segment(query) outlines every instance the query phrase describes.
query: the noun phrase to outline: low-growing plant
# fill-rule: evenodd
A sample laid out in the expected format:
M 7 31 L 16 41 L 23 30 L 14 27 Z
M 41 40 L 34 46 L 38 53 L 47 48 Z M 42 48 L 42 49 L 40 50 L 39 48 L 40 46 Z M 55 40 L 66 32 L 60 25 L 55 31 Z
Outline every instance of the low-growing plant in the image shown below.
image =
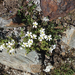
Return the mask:
M 22 19 L 23 23 L 25 23 L 25 30 L 24 27 L 21 27 L 20 34 L 20 38 L 22 38 L 18 41 L 20 42 L 15 41 L 15 39 L 13 39 L 13 36 L 8 38 L 7 36 L 8 40 L 8 41 L 5 42 L 4 40 L 2 44 L 1 43 L 1 48 L 3 48 L 5 44 L 5 49 L 6 48 L 7 48 L 9 53 L 12 53 L 16 50 L 13 50 L 17 47 L 14 47 L 18 45 L 18 43 L 21 47 L 19 48 L 24 49 L 28 52 L 26 53 L 28 53 L 33 50 L 41 51 L 45 51 L 47 53 L 52 53 L 52 52 L 56 47 L 56 41 L 55 40 L 60 38 L 59 35 L 64 30 L 59 29 L 55 29 L 55 28 L 57 25 L 52 22 L 47 21 L 49 22 L 47 22 L 42 20 L 40 16 L 38 10 L 35 15 L 34 12 L 33 12 L 36 6 L 34 3 L 32 3 L 33 5 L 29 7 L 30 6 L 27 6 L 28 10 L 26 10 L 26 12 L 29 12 L 27 13 L 29 14 L 25 15 L 25 9 L 24 11 L 22 6 L 20 9 L 19 11 L 18 9 L 18 14 Z M 34 16 L 37 18 L 32 17 Z M 4 45 L 3 44 L 4 42 Z

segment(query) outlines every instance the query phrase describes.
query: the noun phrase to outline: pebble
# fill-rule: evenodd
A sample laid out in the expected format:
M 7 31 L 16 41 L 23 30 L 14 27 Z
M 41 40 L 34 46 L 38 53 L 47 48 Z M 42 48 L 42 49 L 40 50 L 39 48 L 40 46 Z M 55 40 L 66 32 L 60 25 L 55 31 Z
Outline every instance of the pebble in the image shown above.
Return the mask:
M 70 15 L 69 15 L 65 17 L 64 16 L 64 20 L 71 20 Z

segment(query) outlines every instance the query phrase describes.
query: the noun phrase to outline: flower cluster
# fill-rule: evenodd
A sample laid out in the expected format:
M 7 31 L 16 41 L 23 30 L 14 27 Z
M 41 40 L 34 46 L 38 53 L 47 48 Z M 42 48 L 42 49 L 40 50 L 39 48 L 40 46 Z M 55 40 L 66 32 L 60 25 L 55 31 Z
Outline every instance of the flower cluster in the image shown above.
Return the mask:
M 37 25 L 39 24 L 37 22 L 33 22 L 33 26 L 32 26 L 32 29 L 36 28 L 35 30 L 36 30 L 36 34 L 35 31 L 32 30 L 30 31 L 28 31 L 26 33 L 24 32 L 25 28 L 23 29 L 23 28 L 21 28 L 21 33 L 19 34 L 21 38 L 21 40 L 20 39 L 18 44 L 20 44 L 21 46 L 20 49 L 26 49 L 28 51 L 27 49 L 29 49 L 29 52 L 30 50 L 36 50 L 36 47 L 37 47 L 37 50 L 41 50 L 42 49 L 43 50 L 44 49 L 44 50 L 48 50 L 49 52 L 52 53 L 52 51 L 56 48 L 56 45 L 49 44 L 51 41 L 52 40 L 52 35 L 51 34 L 47 35 L 45 34 L 45 28 L 39 28 L 39 29 L 37 29 Z M 1 52 L 4 48 L 8 49 L 9 53 L 14 53 L 15 52 L 15 49 L 14 48 L 15 48 L 15 45 L 16 45 L 15 40 L 11 39 L 11 41 L 8 41 L 5 44 L 3 44 L 0 47 Z M 13 29 L 16 30 L 16 28 Z M 37 34 L 37 32 L 39 33 Z M 38 26 L 39 27 L 39 26 Z M 15 31 L 14 31 L 15 32 Z M 38 46 L 38 47 L 37 46 Z M 39 49 L 38 49 L 39 48 Z
M 34 34 L 32 35 L 31 36 L 32 39 L 37 39 L 37 35 Z
M 31 46 L 33 43 L 33 39 L 29 39 L 28 42 L 28 47 L 32 47 Z
M 22 46 L 23 48 L 27 47 L 31 47 L 31 46 L 33 43 L 33 39 L 29 39 L 27 43 L 25 42 L 23 42 Z
M 45 34 L 45 30 L 46 29 L 42 28 L 40 30 L 40 37 L 38 38 L 40 42 L 41 41 L 44 39 L 48 40 L 48 41 L 52 40 L 51 35 L 47 35 Z
M 41 17 L 42 14 L 39 12 L 35 12 L 34 8 L 37 7 L 34 5 L 38 3 L 35 3 L 35 4 L 31 2 L 31 3 L 30 5 L 29 3 L 25 5 L 27 6 L 29 4 L 29 6 L 27 8 L 27 13 L 24 15 L 23 16 L 24 11 L 19 10 L 18 13 L 18 15 L 22 18 L 22 22 L 26 25 L 22 27 L 14 27 L 12 31 L 11 29 L 11 34 L 8 35 L 10 36 L 6 35 L 9 37 L 7 37 L 9 40 L 10 41 L 3 42 L 5 43 L 0 46 L 0 50 L 4 50 L 2 49 L 7 48 L 9 52 L 10 53 L 12 53 L 16 50 L 13 48 L 17 48 L 17 46 L 21 48 L 19 49 L 25 49 L 27 51 L 36 50 L 40 51 L 41 50 L 47 51 L 48 53 L 52 53 L 53 51 L 56 47 L 56 45 L 54 45 L 55 41 L 56 40 L 53 40 L 58 38 L 57 34 L 61 31 L 59 30 L 60 31 L 56 31 L 55 26 L 58 26 L 54 24 L 53 23 L 48 21 L 50 20 L 46 17 Z M 15 40 L 12 39 L 12 37 L 15 39 Z M 24 7 L 21 7 L 22 10 L 23 10 L 22 8 Z M 22 13 L 23 17 L 21 15 Z M 14 37 L 12 36 L 15 35 Z M 16 39 L 17 38 L 17 41 Z M 11 42 L 10 40 L 11 39 Z M 16 40 L 16 43 L 15 41 Z
M 32 32 L 27 31 L 27 35 L 26 33 L 25 38 L 27 36 L 32 38 L 33 39 L 37 39 L 37 35 L 36 34 L 32 34 Z
M 52 39 L 52 35 L 46 35 L 45 32 L 45 28 L 40 28 L 39 33 L 39 37 L 36 33 L 35 35 L 32 31 L 27 31 L 27 33 L 23 36 L 22 36 L 24 40 L 19 41 L 21 42 L 20 46 L 21 44 L 21 49 L 26 48 L 24 49 L 28 48 L 31 49 L 32 45 L 34 48 L 34 46 L 35 45 L 39 42 L 35 42 L 34 40 L 39 40 L 37 41 L 42 42 L 44 39 L 46 42 L 50 42 Z M 49 45 L 50 49 L 49 47 L 49 52 L 53 53 L 51 52 L 55 49 L 55 45 L 52 45 L 52 47 L 50 46 Z M 32 28 L 37 28 L 38 23 L 37 22 L 33 22 L 33 24 Z M 34 44 L 33 46 L 33 42 Z M 46 45 L 46 44 L 45 43 L 45 45 Z
M 12 38 L 11 43 L 9 40 L 7 43 L 0 45 L 0 51 L 4 51 L 2 50 L 7 49 L 8 50 L 10 54 L 14 54 L 15 50 L 13 47 L 14 45 L 15 47 L 15 42 Z
M 9 50 L 9 54 L 10 52 L 11 54 L 15 52 L 15 49 L 13 48 L 15 45 L 15 40 L 11 39 L 13 40 L 7 42 L 6 44 L 5 42 L 6 48 L 7 49 Z

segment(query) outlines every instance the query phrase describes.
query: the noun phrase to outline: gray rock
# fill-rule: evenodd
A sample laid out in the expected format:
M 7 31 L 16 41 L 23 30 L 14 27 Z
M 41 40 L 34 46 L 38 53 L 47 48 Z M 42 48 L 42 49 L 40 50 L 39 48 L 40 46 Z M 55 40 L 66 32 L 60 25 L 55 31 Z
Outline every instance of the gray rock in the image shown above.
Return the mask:
M 5 28 L 7 24 L 9 24 L 12 20 L 13 19 L 6 20 L 1 17 L 0 18 L 0 28 Z
M 26 51 L 23 49 L 22 50 L 18 48 L 18 49 L 15 50 L 18 52 L 13 55 L 9 55 L 9 53 L 7 53 L 7 50 L 2 50 L 4 51 L 0 52 L 0 63 L 1 63 L 12 68 L 13 68 L 25 71 L 33 73 L 37 73 L 41 71 L 41 64 L 42 64 L 40 59 L 39 61 L 39 57 L 37 52 L 36 51 L 32 51 L 28 54 L 25 56 Z
M 71 47 L 69 48 L 75 48 L 75 27 L 71 26 L 71 28 L 67 29 L 65 33 L 67 34 L 64 36 L 63 35 L 61 40 L 66 44 L 69 46 Z
M 24 71 L 17 70 L 13 68 L 11 68 L 0 63 L 0 71 L 1 71 L 0 73 L 0 75 L 31 75 L 32 74 Z M 2 70 L 2 71 L 1 70 Z

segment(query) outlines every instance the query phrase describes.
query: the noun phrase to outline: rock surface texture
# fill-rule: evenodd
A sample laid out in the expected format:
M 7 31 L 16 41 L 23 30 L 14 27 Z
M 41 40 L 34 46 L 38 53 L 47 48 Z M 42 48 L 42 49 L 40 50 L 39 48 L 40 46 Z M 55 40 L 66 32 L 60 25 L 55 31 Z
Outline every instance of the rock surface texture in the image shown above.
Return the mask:
M 71 28 L 67 29 L 65 33 L 67 34 L 64 36 L 62 36 L 62 41 L 66 44 L 72 48 L 75 48 L 75 27 L 71 26 Z
M 50 20 L 52 20 L 58 17 L 58 16 L 62 16 L 60 17 L 64 16 L 75 8 L 75 0 L 41 0 L 41 8 L 44 15 L 45 16 L 49 16 L 50 18 Z
M 12 20 L 13 19 L 6 20 L 1 17 L 0 18 L 0 28 L 5 28 L 6 26 L 5 25 L 9 24 Z
M 32 73 L 37 73 L 41 71 L 41 61 L 39 59 L 38 53 L 34 51 L 31 52 L 25 56 L 25 50 L 23 50 L 17 49 L 17 53 L 13 55 L 9 55 L 7 52 L 7 50 L 2 50 L 4 51 L 0 52 L 0 63 L 1 63 L 10 67 L 12 67 L 12 68 L 21 70 L 26 71 Z

